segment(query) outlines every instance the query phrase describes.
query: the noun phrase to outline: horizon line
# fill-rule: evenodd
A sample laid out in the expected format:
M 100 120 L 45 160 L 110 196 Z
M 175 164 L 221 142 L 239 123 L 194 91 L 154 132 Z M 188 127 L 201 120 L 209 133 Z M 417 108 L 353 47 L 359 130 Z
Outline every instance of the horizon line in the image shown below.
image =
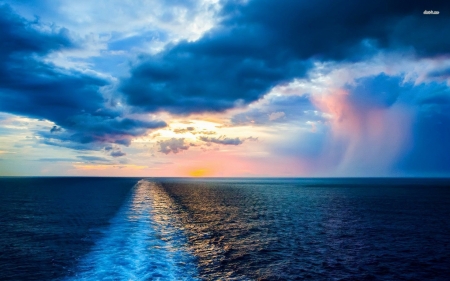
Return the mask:
M 222 177 L 207 177 L 173 176 L 74 176 L 70 175 L 52 176 L 26 175 L 28 176 L 0 176 L 0 178 L 131 178 L 156 178 L 167 179 L 171 178 L 190 179 L 450 179 L 450 176 L 341 176 L 307 177 L 271 176 L 236 176 L 232 177 L 228 176 Z

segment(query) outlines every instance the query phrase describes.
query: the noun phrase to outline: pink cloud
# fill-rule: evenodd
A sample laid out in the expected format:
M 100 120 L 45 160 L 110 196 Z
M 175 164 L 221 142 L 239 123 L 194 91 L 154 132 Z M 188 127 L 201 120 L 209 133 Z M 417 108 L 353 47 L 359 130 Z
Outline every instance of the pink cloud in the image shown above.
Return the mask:
M 335 89 L 329 94 L 313 98 L 314 104 L 322 111 L 330 115 L 329 124 L 331 132 L 321 159 L 319 163 L 334 163 L 337 167 L 336 173 L 362 175 L 379 174 L 390 170 L 400 155 L 408 148 L 411 135 L 412 113 L 400 105 L 395 104 L 389 107 L 362 107 L 351 100 L 348 91 L 341 89 Z

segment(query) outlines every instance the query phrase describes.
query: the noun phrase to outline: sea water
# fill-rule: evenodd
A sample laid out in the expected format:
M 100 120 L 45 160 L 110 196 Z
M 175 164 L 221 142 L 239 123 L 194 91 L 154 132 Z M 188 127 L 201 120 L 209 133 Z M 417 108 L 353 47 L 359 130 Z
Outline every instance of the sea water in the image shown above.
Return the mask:
M 450 180 L 442 179 L 240 179 L 128 178 L 0 178 L 0 280 L 448 280 L 450 273 Z

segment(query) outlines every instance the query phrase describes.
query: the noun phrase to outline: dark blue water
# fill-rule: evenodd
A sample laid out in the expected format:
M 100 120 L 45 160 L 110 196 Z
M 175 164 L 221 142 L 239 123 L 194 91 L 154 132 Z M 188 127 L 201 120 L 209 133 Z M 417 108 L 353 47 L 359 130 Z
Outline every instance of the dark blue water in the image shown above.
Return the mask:
M 436 179 L 150 179 L 88 178 L 0 178 L 0 280 L 450 280 L 450 180 Z

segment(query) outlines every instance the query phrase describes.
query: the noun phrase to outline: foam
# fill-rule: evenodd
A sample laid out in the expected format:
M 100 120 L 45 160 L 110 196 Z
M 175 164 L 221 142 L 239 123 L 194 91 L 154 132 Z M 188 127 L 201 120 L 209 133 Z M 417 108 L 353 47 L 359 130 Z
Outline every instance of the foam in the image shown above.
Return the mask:
M 90 253 L 81 261 L 75 275 L 67 280 L 198 280 L 195 259 L 185 248 L 186 238 L 183 233 L 174 222 L 173 213 L 171 204 L 154 183 L 146 180 L 142 180 L 137 183 L 130 198 L 111 221 L 111 225 L 97 242 Z

